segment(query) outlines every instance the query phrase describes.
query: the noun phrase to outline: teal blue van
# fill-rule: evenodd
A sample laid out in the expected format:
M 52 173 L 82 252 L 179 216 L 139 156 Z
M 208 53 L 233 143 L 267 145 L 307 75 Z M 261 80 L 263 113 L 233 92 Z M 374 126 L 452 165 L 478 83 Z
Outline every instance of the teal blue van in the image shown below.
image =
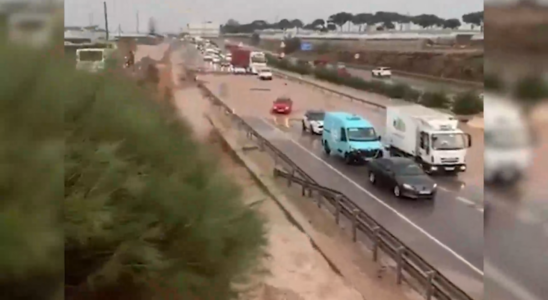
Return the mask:
M 341 112 L 326 112 L 324 119 L 324 129 L 322 135 L 322 143 L 325 153 L 329 155 L 332 153 L 343 158 L 347 164 L 358 162 L 365 162 L 372 159 L 383 157 L 383 148 L 379 136 L 371 123 L 358 115 Z

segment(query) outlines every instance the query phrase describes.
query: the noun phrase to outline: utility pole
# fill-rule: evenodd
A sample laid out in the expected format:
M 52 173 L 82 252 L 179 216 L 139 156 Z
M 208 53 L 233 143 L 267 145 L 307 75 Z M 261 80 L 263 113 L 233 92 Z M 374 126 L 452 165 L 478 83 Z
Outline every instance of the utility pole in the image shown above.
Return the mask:
M 104 3 L 104 12 L 105 22 L 106 38 L 107 42 L 109 40 L 109 36 L 108 19 L 108 15 L 106 1 Z
M 136 33 L 139 33 L 139 11 L 137 11 L 136 14 Z

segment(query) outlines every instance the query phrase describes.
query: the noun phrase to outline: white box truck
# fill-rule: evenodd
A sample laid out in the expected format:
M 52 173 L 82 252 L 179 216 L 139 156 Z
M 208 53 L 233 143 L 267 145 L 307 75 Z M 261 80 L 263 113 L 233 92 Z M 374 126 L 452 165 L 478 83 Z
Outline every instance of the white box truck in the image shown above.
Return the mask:
M 452 116 L 420 105 L 410 104 L 412 105 L 393 106 L 387 107 L 385 143 L 391 155 L 413 157 L 423 168 L 428 173 L 447 172 L 451 173 L 464 172 L 466 168 L 466 156 L 467 148 L 471 147 L 471 136 L 458 128 L 458 120 Z

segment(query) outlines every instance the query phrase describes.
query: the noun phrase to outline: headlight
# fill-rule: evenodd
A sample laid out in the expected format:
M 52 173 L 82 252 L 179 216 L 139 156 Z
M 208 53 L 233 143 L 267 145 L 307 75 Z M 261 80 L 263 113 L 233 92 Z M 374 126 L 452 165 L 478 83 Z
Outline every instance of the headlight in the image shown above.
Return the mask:
M 433 189 L 436 189 L 437 187 L 437 183 L 434 183 L 433 185 Z
M 414 189 L 413 186 L 412 186 L 408 184 L 403 184 L 403 187 L 406 189 L 413 190 Z

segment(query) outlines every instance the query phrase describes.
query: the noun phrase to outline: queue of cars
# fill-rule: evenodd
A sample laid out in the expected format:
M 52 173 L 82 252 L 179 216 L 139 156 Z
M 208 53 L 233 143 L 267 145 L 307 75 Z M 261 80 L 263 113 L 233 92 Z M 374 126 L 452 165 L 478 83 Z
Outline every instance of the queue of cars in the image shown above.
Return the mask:
M 305 112 L 301 121 L 303 131 L 321 136 L 321 145 L 325 154 L 339 157 L 347 164 L 366 164 L 368 168 L 368 179 L 371 184 L 388 187 L 396 197 L 421 198 L 436 198 L 437 184 L 428 176 L 441 173 L 457 173 L 466 171 L 466 153 L 472 142 L 471 137 L 458 128 L 458 122 L 453 116 L 415 104 L 404 104 L 387 108 L 386 129 L 383 139 L 369 121 L 358 115 L 345 112 L 327 112 L 319 110 L 309 110 Z M 272 112 L 278 114 L 291 114 L 293 102 L 289 97 L 283 96 L 273 102 Z

